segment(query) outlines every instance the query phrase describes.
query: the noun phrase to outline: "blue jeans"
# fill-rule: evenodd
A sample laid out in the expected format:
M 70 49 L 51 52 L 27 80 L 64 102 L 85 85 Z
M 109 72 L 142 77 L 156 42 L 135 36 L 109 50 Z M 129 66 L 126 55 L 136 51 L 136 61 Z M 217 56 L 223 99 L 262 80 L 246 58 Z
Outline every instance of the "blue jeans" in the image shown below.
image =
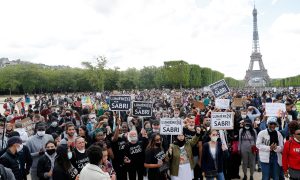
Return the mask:
M 273 179 L 274 180 L 279 180 L 279 173 L 280 169 L 279 168 L 277 154 L 275 153 L 270 153 L 270 156 L 269 163 L 265 163 L 261 162 L 262 176 L 262 180 L 269 180 L 271 177 L 272 175 Z
M 217 179 L 218 180 L 225 180 L 225 178 L 223 172 L 219 173 L 218 172 Z M 206 178 L 206 180 L 213 180 L 216 178 Z

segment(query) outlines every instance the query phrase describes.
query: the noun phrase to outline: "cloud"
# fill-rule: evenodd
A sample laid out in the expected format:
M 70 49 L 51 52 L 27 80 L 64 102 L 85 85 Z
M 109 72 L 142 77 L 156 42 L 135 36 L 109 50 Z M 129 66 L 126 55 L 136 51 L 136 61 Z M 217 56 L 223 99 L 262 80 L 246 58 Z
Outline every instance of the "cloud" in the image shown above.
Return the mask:
M 80 67 L 82 61 L 89 61 L 99 55 L 107 56 L 109 67 L 119 66 L 122 70 L 131 67 L 141 68 L 152 65 L 159 66 L 163 65 L 163 61 L 182 59 L 192 64 L 198 64 L 202 67 L 209 67 L 224 73 L 228 76 L 240 79 L 244 78 L 245 72 L 249 65 L 252 45 L 252 13 L 253 4 L 252 0 L 150 0 L 130 0 L 126 1 L 120 0 L 47 0 L 43 1 L 35 0 L 13 0 L 0 2 L 0 19 L 4 28 L 0 28 L 0 57 L 16 58 L 53 65 L 59 64 Z M 297 14 L 283 15 L 273 22 L 269 29 L 259 29 L 264 64 L 269 70 L 271 77 L 284 76 L 297 73 L 299 71 L 283 72 L 279 71 L 273 60 L 283 57 L 294 61 L 298 54 L 293 50 L 299 47 L 297 36 L 299 31 L 297 22 L 299 22 Z M 277 41 L 288 44 L 298 45 L 291 48 L 282 47 Z M 283 52 L 278 50 L 286 48 Z

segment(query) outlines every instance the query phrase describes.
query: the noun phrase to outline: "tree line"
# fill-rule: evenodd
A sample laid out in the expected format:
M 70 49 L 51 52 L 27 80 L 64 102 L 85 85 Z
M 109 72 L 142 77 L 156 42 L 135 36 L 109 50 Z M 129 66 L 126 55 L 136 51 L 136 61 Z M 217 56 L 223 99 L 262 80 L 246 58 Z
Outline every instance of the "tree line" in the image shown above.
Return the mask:
M 220 72 L 194 64 L 189 64 L 186 62 L 181 60 L 177 61 L 166 61 L 163 66 L 158 67 L 154 66 L 146 66 L 139 70 L 135 68 L 129 68 L 123 71 L 116 67 L 114 68 L 106 68 L 107 61 L 105 57 L 99 56 L 94 63 L 90 62 L 82 62 L 83 68 L 72 68 L 68 67 L 62 68 L 54 68 L 33 64 L 11 65 L 4 67 L 0 69 L 0 94 L 4 94 L 15 93 L 13 94 L 52 92 L 78 92 L 112 90 L 120 90 L 162 88 L 199 88 L 204 87 L 212 83 L 225 78 L 227 84 L 231 87 L 242 87 L 243 85 L 242 81 L 239 81 L 232 78 L 224 77 L 224 74 Z
M 276 79 L 271 82 L 271 85 L 274 87 L 296 87 L 300 86 L 300 75 L 295 76 L 281 79 Z

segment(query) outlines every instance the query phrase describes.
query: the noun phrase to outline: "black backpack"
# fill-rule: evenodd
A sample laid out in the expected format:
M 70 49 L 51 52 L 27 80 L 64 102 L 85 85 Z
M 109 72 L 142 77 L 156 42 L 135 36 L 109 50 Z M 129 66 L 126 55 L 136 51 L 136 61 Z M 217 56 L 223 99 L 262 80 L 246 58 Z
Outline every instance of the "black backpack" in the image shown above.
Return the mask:
M 1 163 L 0 166 L 0 180 L 7 180 L 7 174 L 5 169 L 3 165 Z

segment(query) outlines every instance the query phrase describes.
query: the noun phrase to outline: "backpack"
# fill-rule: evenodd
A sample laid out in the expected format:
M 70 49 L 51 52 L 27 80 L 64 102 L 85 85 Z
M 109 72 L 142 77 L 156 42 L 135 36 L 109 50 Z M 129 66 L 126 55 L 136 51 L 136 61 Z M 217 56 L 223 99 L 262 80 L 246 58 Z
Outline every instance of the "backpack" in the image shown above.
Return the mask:
M 7 174 L 5 169 L 3 165 L 1 163 L 0 166 L 0 180 L 7 180 Z

